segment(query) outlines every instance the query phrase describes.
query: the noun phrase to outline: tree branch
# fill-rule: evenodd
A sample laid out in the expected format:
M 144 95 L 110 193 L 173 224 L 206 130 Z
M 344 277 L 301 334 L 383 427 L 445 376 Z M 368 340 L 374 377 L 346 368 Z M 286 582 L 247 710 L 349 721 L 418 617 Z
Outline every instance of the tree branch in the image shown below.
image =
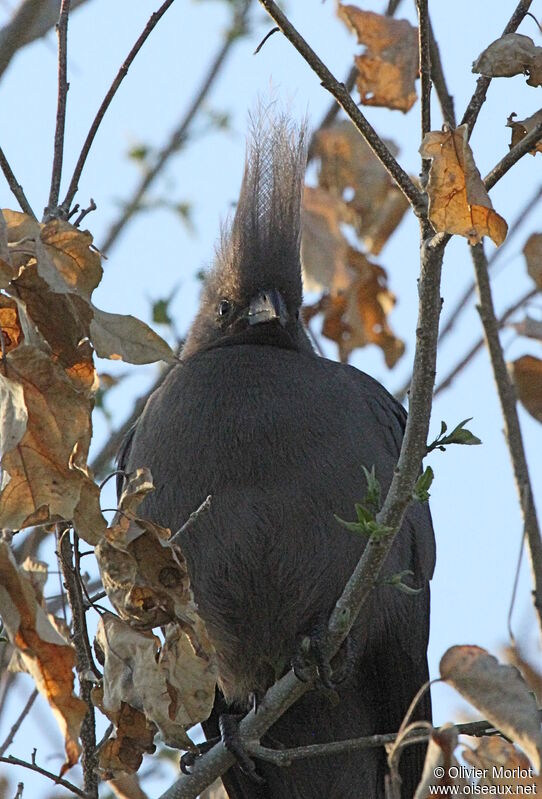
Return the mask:
M 332 94 L 356 127 L 382 164 L 409 201 L 417 215 L 425 214 L 426 204 L 425 195 L 417 189 L 409 176 L 399 164 L 360 110 L 343 84 L 339 82 L 286 17 L 273 0 L 258 0 L 270 16 L 276 23 L 286 37 L 298 51 L 320 79 L 324 88 Z
M 45 222 L 57 215 L 57 210 L 62 172 L 66 113 L 67 95 L 69 87 L 67 80 L 67 36 L 70 0 L 62 0 L 59 19 L 57 26 L 58 42 L 58 93 L 56 123 L 55 129 L 53 162 L 49 200 L 44 216 Z
M 2 745 L 0 745 L 0 756 L 3 756 L 6 751 L 11 745 L 24 720 L 30 711 L 33 704 L 39 693 L 38 689 L 36 687 L 30 695 L 23 709 L 12 726 Z
M 539 617 L 539 623 L 542 628 L 542 540 L 535 507 L 533 494 L 517 410 L 515 391 L 509 376 L 499 338 L 499 327 L 495 314 L 486 257 L 483 244 L 473 246 L 472 251 L 478 294 L 480 302 L 479 311 L 484 330 L 484 336 L 490 357 L 502 411 L 505 436 L 512 463 L 531 560 L 534 583 L 534 605 Z
M 91 699 L 91 692 L 95 681 L 89 678 L 93 673 L 99 676 L 93 662 L 86 622 L 86 607 L 83 596 L 80 579 L 80 573 L 77 554 L 74 565 L 74 551 L 70 539 L 70 532 L 68 528 L 57 534 L 59 559 L 72 615 L 72 640 L 75 648 L 77 660 L 76 665 L 82 699 L 88 705 L 88 711 L 82 723 L 80 736 L 82 745 L 81 763 L 83 771 L 85 790 L 91 799 L 98 799 L 98 784 L 95 715 L 94 705 Z M 78 541 L 76 536 L 76 553 Z
M 66 195 L 61 207 L 63 218 L 67 218 L 71 204 L 76 194 L 84 165 L 99 127 L 108 108 L 120 85 L 141 48 L 161 18 L 172 4 L 174 0 L 165 0 L 158 10 L 152 14 L 144 29 L 121 66 L 94 119 L 80 154 Z
M 539 123 L 536 127 L 531 130 L 524 138 L 513 147 L 509 151 L 489 173 L 484 180 L 485 186 L 488 191 L 526 154 L 535 147 L 542 137 L 542 123 Z
M 431 130 L 431 64 L 430 41 L 430 33 L 428 7 L 428 0 L 416 0 L 416 5 L 418 16 L 418 38 L 419 66 L 421 85 L 421 139 Z M 421 183 L 422 187 L 426 187 L 432 159 L 422 159 Z
M 16 179 L 9 163 L 1 147 L 0 149 L 0 167 L 12 192 L 24 213 L 26 213 L 35 219 L 35 215 L 26 197 L 23 189 Z
M 492 78 L 484 76 L 477 79 L 477 85 L 461 121 L 461 124 L 468 124 L 469 139 L 481 109 L 486 99 L 487 91 L 491 82 Z M 512 16 L 504 29 L 503 35 L 515 32 L 528 12 L 533 0 L 520 0 Z
M 456 127 L 456 119 L 455 114 L 454 101 L 448 90 L 441 59 L 440 52 L 434 33 L 429 14 L 428 19 L 430 43 L 431 76 L 439 101 L 444 122 L 454 128 Z
M 0 762 L 18 766 L 38 773 L 70 791 L 76 796 L 80 797 L 82 799 L 93 799 L 82 790 L 72 783 L 41 767 L 36 764 L 25 761 L 10 755 L 11 756 L 0 756 Z
M 116 241 L 120 233 L 127 223 L 138 209 L 145 194 L 172 155 L 177 152 L 185 139 L 189 128 L 207 96 L 233 44 L 245 27 L 246 19 L 250 5 L 250 0 L 245 0 L 241 8 L 236 11 L 231 28 L 213 60 L 200 88 L 182 119 L 171 135 L 169 140 L 158 154 L 154 164 L 143 176 L 132 197 L 117 220 L 110 227 L 101 248 L 104 252 L 108 252 Z
M 33 41 L 44 36 L 59 19 L 60 0 L 24 0 L 18 7 L 9 23 L 0 30 L 0 76 L 4 73 L 16 52 L 23 47 Z M 71 11 L 82 4 L 88 0 L 71 0 Z

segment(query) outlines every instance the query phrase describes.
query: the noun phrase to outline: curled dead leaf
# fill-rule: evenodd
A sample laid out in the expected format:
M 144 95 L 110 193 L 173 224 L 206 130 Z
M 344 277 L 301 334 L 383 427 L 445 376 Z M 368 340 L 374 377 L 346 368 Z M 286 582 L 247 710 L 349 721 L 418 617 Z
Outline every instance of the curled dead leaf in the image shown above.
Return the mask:
M 432 160 L 427 191 L 429 196 L 429 219 L 436 231 L 465 236 L 471 244 L 479 243 L 483 236 L 489 236 L 498 247 L 503 242 L 507 233 L 507 222 L 495 212 L 476 165 L 468 140 L 468 129 L 466 125 L 462 125 L 455 130 L 431 132 L 425 135 L 420 150 L 422 157 Z
M 90 337 L 97 353 L 100 357 L 124 361 L 135 364 L 144 364 L 162 360 L 169 362 L 175 362 L 177 358 L 167 343 L 146 324 L 130 315 L 111 314 L 93 307 L 93 316 L 90 326 Z
M 533 763 L 537 771 L 540 771 L 542 750 L 542 735 L 536 700 L 518 671 L 514 666 L 504 665 L 482 648 L 475 646 L 454 646 L 447 650 L 440 662 L 440 673 L 442 678 L 451 685 L 503 734 L 521 747 Z
M 357 35 L 358 42 L 366 47 L 365 53 L 355 58 L 355 63 L 359 73 L 357 85 L 363 105 L 382 106 L 407 112 L 417 100 L 415 81 L 418 76 L 418 30 L 407 21 L 362 10 L 355 6 L 338 4 L 338 17 Z
M 531 38 L 517 33 L 510 33 L 504 35 L 489 45 L 472 64 L 472 72 L 489 77 L 511 77 L 521 73 L 529 75 L 527 83 L 532 86 L 542 85 L 542 47 L 537 47 Z
M 510 149 L 520 142 L 532 130 L 542 123 L 542 109 L 531 116 L 523 120 L 516 120 L 515 117 L 518 116 L 514 113 L 509 116 L 506 125 L 512 129 Z M 538 152 L 542 152 L 542 140 L 537 143 L 529 153 L 534 156 Z
M 41 593 L 40 582 L 34 587 L 32 576 L 27 573 L 24 567 L 18 567 L 7 543 L 0 541 L 0 613 L 7 633 L 25 670 L 32 676 L 38 689 L 49 704 L 65 739 L 66 760 L 61 774 L 77 762 L 80 750 L 78 739 L 82 721 L 87 711 L 87 705 L 73 694 L 74 682 L 75 649 L 60 633 L 58 626 L 40 605 Z
M 498 786 L 504 789 L 498 792 L 494 791 L 486 791 L 490 794 L 503 795 L 510 793 L 505 787 L 516 789 L 512 795 L 537 794 L 542 786 L 542 781 L 535 775 L 532 765 L 526 756 L 515 748 L 513 744 L 498 736 L 484 736 L 479 739 L 473 748 L 465 747 L 461 753 L 466 762 L 481 772 L 477 786 Z
M 537 421 L 542 422 L 542 360 L 530 355 L 525 355 L 509 364 L 509 369 L 520 401 L 529 414 L 534 417 Z
M 350 281 L 346 268 L 348 244 L 340 228 L 340 224 L 347 212 L 343 202 L 322 188 L 305 187 L 303 199 L 302 224 L 303 230 L 301 248 L 301 256 L 303 268 L 304 284 L 309 291 L 321 289 L 330 290 L 344 288 Z

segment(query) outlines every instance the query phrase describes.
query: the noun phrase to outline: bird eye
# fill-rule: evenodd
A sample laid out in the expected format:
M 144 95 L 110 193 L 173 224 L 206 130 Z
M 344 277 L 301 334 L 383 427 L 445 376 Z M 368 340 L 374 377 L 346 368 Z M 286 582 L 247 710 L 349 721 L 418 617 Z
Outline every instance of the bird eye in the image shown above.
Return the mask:
M 228 314 L 230 310 L 231 306 L 230 302 L 228 300 L 224 299 L 222 300 L 221 300 L 218 306 L 218 315 L 222 317 Z

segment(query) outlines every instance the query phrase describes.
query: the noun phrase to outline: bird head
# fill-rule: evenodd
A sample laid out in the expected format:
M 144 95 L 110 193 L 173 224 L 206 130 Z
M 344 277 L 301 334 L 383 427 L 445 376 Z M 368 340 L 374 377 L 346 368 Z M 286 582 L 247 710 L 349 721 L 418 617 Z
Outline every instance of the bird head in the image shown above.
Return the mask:
M 305 126 L 297 127 L 285 116 L 273 116 L 267 111 L 260 111 L 252 125 L 248 142 L 244 174 L 234 220 L 223 228 L 213 267 L 206 276 L 199 311 L 187 339 L 183 352 L 183 359 L 202 349 L 241 343 L 271 344 L 291 348 L 312 349 L 300 319 L 302 292 L 300 252 L 301 201 L 306 160 Z

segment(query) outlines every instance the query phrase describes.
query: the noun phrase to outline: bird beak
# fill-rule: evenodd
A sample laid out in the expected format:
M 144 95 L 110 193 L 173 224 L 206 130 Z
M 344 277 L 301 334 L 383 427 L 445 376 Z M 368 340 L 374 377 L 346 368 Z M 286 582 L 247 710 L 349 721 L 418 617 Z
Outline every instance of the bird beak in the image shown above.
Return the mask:
M 248 320 L 250 325 L 254 325 L 277 320 L 284 328 L 288 319 L 288 315 L 285 302 L 280 292 L 276 289 L 261 290 L 250 302 L 247 314 Z

